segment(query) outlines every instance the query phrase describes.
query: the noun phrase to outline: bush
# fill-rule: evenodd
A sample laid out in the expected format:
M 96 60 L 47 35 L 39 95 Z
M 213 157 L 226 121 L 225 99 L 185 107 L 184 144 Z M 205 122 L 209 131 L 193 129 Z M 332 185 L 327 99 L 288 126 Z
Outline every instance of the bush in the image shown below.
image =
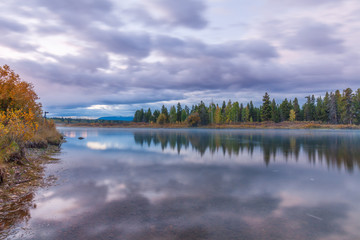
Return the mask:
M 188 125 L 192 127 L 194 127 L 198 126 L 201 121 L 200 117 L 198 113 L 194 113 L 189 116 L 187 122 L 188 120 Z
M 61 144 L 62 138 L 61 134 L 56 129 L 55 124 L 51 121 L 43 120 L 42 115 L 41 104 L 36 102 L 38 98 L 31 84 L 21 80 L 19 76 L 12 71 L 6 64 L 5 66 L 1 67 L 0 65 L 0 162 L 4 162 L 20 160 L 24 157 L 24 147 L 47 147 L 48 144 L 57 145 Z

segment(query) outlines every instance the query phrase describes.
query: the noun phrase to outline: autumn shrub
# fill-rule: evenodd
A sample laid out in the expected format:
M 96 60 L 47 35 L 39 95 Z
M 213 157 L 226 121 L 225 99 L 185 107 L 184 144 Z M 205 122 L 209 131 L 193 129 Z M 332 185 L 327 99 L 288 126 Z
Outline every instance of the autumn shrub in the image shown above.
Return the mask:
M 192 127 L 195 127 L 199 125 L 201 121 L 200 117 L 198 113 L 194 113 L 189 116 L 187 122 L 188 120 L 188 125 Z
M 5 65 L 2 68 L 0 65 L 0 158 L 2 162 L 12 161 L 20 159 L 24 157 L 24 148 L 32 143 L 35 143 L 43 147 L 48 144 L 60 144 L 61 140 L 61 136 L 56 130 L 54 123 L 45 121 L 42 117 L 42 113 L 41 104 L 37 102 L 38 98 L 37 94 L 35 93 L 31 84 L 21 80 L 19 76 L 12 71 L 9 66 Z

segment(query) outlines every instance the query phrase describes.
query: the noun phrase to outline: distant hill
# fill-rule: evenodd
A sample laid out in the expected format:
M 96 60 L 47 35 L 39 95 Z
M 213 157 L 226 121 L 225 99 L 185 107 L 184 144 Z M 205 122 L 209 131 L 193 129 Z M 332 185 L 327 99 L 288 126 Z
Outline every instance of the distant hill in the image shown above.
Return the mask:
M 98 120 L 102 120 L 115 121 L 133 121 L 133 117 L 119 116 L 109 116 L 107 117 L 102 117 L 98 118 Z

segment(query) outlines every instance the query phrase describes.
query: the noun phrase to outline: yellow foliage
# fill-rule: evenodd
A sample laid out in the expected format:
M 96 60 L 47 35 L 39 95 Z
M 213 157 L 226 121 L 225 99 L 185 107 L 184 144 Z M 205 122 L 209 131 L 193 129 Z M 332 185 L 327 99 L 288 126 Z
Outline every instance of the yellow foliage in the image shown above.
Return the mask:
M 15 141 L 18 143 L 22 143 L 27 141 L 31 139 L 34 135 L 34 134 L 38 127 L 38 123 L 35 120 L 35 116 L 31 110 L 28 112 L 24 112 L 21 110 L 15 110 L 11 109 L 6 112 L 0 112 L 0 132 L 2 136 L 7 136 L 8 140 Z
M 36 140 L 51 144 L 61 144 L 61 136 L 56 130 L 55 125 L 51 122 L 44 121 L 42 115 L 41 104 L 37 103 L 38 97 L 36 93 L 34 92 L 32 84 L 21 80 L 19 76 L 12 71 L 9 66 L 5 65 L 2 68 L 0 65 L 0 156 L 1 160 L 9 161 L 15 156 L 14 153 L 22 153 L 25 146 L 30 144 Z M 19 155 L 21 158 L 22 154 Z

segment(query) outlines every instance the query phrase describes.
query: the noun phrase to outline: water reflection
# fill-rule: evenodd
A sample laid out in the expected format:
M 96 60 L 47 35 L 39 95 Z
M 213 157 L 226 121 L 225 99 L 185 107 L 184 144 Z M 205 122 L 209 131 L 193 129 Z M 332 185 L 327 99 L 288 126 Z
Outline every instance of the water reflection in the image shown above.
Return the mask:
M 180 155 L 182 149 L 186 151 L 190 146 L 203 156 L 207 151 L 213 154 L 221 151 L 225 155 L 233 155 L 237 156 L 247 154 L 253 155 L 255 147 L 262 153 L 264 162 L 268 165 L 271 159 L 275 160 L 279 154 L 287 160 L 291 157 L 297 161 L 302 150 L 307 156 L 308 163 L 324 162 L 329 166 L 341 169 L 343 168 L 352 173 L 355 167 L 360 168 L 360 134 L 341 131 L 302 131 L 270 130 L 264 132 L 255 130 L 250 132 L 236 131 L 167 131 L 138 131 L 134 132 L 134 140 L 136 144 L 145 145 L 149 147 L 160 145 L 162 149 L 170 148 L 177 151 Z
M 353 165 L 357 167 L 358 156 L 354 156 L 357 150 L 351 149 L 358 141 L 358 133 L 322 131 L 258 131 L 160 130 L 85 129 L 63 128 L 62 132 L 73 131 L 74 133 L 63 146 L 61 162 L 54 170 L 60 181 L 55 185 L 36 194 L 36 208 L 30 210 L 31 219 L 24 223 L 11 239 L 151 239 L 262 239 L 266 240 L 277 239 L 341 240 L 360 239 L 360 193 L 358 189 L 359 175 L 356 167 L 351 174 L 346 171 L 328 171 L 328 166 L 320 164 L 319 152 L 323 152 L 324 159 L 328 150 L 339 155 L 345 150 L 331 149 L 350 144 L 348 158 L 353 157 Z M 269 153 L 271 162 L 266 168 L 263 159 Z M 83 140 L 76 139 L 83 131 L 87 131 L 87 138 Z M 297 159 L 296 164 L 289 164 L 285 159 Z M 21 227 L 26 227 L 29 231 L 23 231 Z

